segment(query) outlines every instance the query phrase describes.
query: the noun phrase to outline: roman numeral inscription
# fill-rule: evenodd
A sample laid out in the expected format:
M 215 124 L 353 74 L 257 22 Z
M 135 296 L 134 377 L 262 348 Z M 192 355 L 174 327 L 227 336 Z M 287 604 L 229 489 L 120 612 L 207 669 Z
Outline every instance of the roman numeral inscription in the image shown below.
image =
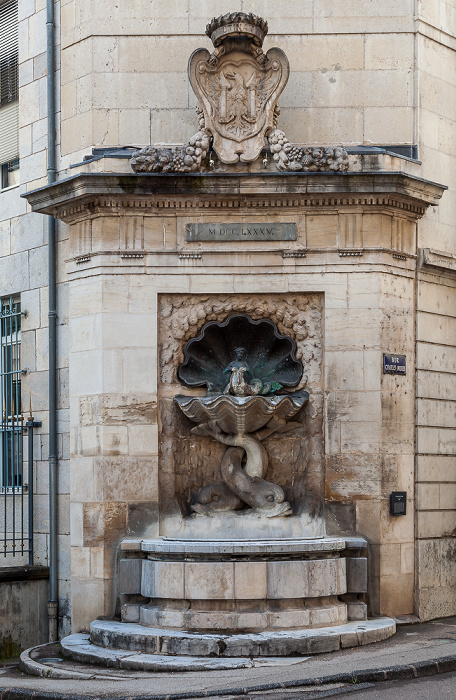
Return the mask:
M 293 241 L 297 239 L 296 224 L 292 223 L 236 223 L 224 224 L 202 223 L 190 223 L 186 225 L 186 241 L 269 241 Z

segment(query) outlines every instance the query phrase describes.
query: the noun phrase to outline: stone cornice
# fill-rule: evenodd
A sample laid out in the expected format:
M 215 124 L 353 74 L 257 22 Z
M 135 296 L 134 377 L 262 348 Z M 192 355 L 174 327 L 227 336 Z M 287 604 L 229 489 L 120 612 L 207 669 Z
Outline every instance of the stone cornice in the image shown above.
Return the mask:
M 428 206 L 437 204 L 446 187 L 442 185 L 400 172 L 379 171 L 374 173 L 351 172 L 343 173 L 262 173 L 230 174 L 224 173 L 182 174 L 137 174 L 83 173 L 24 194 L 33 211 L 53 215 L 64 220 L 70 220 L 92 209 L 147 209 L 152 208 L 221 210 L 246 208 L 257 209 L 285 207 L 298 208 L 392 207 L 417 218 L 423 216 Z
M 448 274 L 452 276 L 456 276 L 456 255 L 450 253 L 428 248 L 424 248 L 419 251 L 419 266 L 424 272 L 427 269 L 435 273 L 444 274 Z

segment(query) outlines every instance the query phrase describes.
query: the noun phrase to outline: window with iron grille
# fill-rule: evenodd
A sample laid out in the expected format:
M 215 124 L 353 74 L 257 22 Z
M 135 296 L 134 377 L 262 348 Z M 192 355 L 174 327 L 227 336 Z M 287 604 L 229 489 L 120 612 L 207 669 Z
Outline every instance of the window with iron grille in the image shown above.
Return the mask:
M 19 122 L 18 59 L 18 0 L 0 0 L 0 189 L 18 184 L 19 178 Z
M 22 438 L 24 422 L 22 412 L 21 389 L 21 311 L 19 298 L 11 298 L 1 300 L 0 330 L 1 340 L 0 369 L 0 410 L 1 414 L 0 429 L 0 456 L 1 460 L 0 479 L 0 489 L 4 492 L 13 492 L 21 490 L 23 485 L 23 459 Z

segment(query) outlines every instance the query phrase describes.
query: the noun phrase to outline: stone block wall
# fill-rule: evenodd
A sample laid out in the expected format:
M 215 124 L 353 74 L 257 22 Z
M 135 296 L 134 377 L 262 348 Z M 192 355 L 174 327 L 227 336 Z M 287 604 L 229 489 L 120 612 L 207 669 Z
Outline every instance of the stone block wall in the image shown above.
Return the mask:
M 417 341 L 417 448 L 416 467 L 417 489 L 417 554 L 418 576 L 417 607 L 420 618 L 425 619 L 454 614 L 456 607 L 456 389 L 456 280 L 454 275 L 440 276 L 422 270 L 418 286 Z
M 414 322 L 413 318 L 414 292 L 413 276 L 406 273 L 391 275 L 352 271 L 348 277 L 346 304 L 335 310 L 328 310 L 325 327 L 326 349 L 326 489 L 328 529 L 331 534 L 355 532 L 366 537 L 370 543 L 370 601 L 372 613 L 392 614 L 399 608 L 405 612 L 413 612 L 414 542 L 413 506 L 414 502 L 413 467 L 414 459 L 414 409 L 412 397 L 414 393 Z M 405 378 L 381 374 L 382 352 L 406 354 L 408 366 Z M 399 490 L 407 491 L 408 511 L 407 516 L 392 518 L 389 514 L 389 493 Z
M 455 565 L 456 539 L 456 419 L 455 415 L 456 387 L 456 362 L 455 351 L 456 325 L 455 227 L 456 206 L 454 172 L 456 161 L 454 146 L 454 101 L 456 97 L 455 51 L 456 43 L 454 27 L 456 12 L 455 3 L 442 0 L 419 3 L 421 30 L 417 38 L 417 65 L 420 76 L 419 110 L 420 114 L 419 150 L 423 173 L 427 177 L 444 179 L 449 189 L 438 208 L 430 211 L 420 224 L 418 231 L 418 246 L 435 250 L 437 259 L 444 253 L 450 263 L 434 268 L 424 265 L 418 279 L 417 300 L 417 404 L 416 408 L 417 440 L 416 475 L 417 483 L 417 612 L 423 620 L 453 614 L 456 610 L 456 572 Z
M 0 297 L 20 296 L 22 311 L 27 313 L 22 319 L 21 343 L 22 367 L 28 371 L 22 378 L 22 398 L 24 415 L 28 415 L 31 406 L 35 419 L 42 422 L 42 428 L 35 430 L 35 564 L 48 566 L 49 528 L 48 501 L 48 295 L 47 229 L 46 218 L 33 212 L 20 194 L 47 183 L 46 46 L 46 0 L 32 0 L 19 3 L 19 27 L 20 185 L 0 192 Z M 63 262 L 67 254 L 67 227 L 57 223 L 58 339 L 58 483 L 59 505 L 58 527 L 60 612 L 63 632 L 69 629 L 70 566 L 69 543 L 69 406 L 68 383 L 68 291 L 65 268 Z M 0 567 L 29 563 L 27 558 L 1 557 Z M 57 84 L 60 84 L 60 37 L 57 31 Z M 56 14 L 59 19 L 60 3 L 56 1 Z M 58 118 L 57 141 L 60 133 Z
M 229 0 L 208 3 L 197 0 L 177 0 L 165 11 L 156 9 L 141 1 L 130 3 L 128 10 L 111 2 L 98 9 L 83 0 L 69 0 L 62 3 L 62 154 L 66 164 L 71 153 L 81 153 L 89 146 L 144 145 L 152 141 L 169 143 L 186 141 L 197 129 L 196 101 L 187 79 L 187 62 L 192 51 L 200 46 L 211 49 L 212 44 L 204 34 L 206 23 L 214 16 L 234 10 Z M 282 110 L 280 121 L 290 140 L 302 143 L 343 143 L 347 145 L 393 143 L 413 144 L 415 138 L 414 21 L 412 0 L 389 2 L 376 6 L 353 0 L 348 3 L 298 1 L 283 3 L 267 0 L 255 5 L 253 11 L 268 19 L 270 32 L 265 41 L 265 50 L 277 45 L 284 49 L 290 61 L 291 76 L 280 102 Z M 388 108 L 388 120 L 383 119 Z
M 417 106 L 419 113 L 416 136 L 419 146 L 419 158 L 423 163 L 422 168 L 423 176 L 431 180 L 439 180 L 449 186 L 449 192 L 442 199 L 441 205 L 435 209 L 430 211 L 420 224 L 418 234 L 418 245 L 424 248 L 428 247 L 454 254 L 456 246 L 454 225 L 456 214 L 455 182 L 454 177 L 456 158 L 454 146 L 454 106 L 456 98 L 456 59 L 455 10 L 454 3 L 443 0 L 419 0 L 420 30 L 416 38 L 416 68 L 419 74 L 419 90 L 417 96 Z
M 70 373 L 71 429 L 71 514 L 72 602 L 77 629 L 87 628 L 90 621 L 100 614 L 113 614 L 115 610 L 115 581 L 116 560 L 120 539 L 126 535 L 158 537 L 158 504 L 157 469 L 158 437 L 157 417 L 156 298 L 150 287 L 152 280 L 143 276 L 119 274 L 105 277 L 97 276 L 72 281 L 70 288 L 70 342 L 71 352 Z

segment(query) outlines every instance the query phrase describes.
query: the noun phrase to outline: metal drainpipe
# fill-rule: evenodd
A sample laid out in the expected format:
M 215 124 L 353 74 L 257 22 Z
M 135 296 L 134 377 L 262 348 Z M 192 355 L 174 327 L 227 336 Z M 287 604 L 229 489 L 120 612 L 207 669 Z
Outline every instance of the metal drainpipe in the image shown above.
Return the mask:
M 56 280 L 56 222 L 54 216 L 48 216 L 48 276 L 49 298 L 48 316 L 49 322 L 49 521 L 50 525 L 49 540 L 49 589 L 48 612 L 48 633 L 50 642 L 58 640 L 58 559 L 57 536 L 57 373 L 56 350 L 56 324 L 57 318 L 56 301 L 57 297 Z M 47 0 L 47 18 L 46 22 L 47 42 L 47 109 L 48 131 L 47 170 L 49 184 L 55 183 L 56 177 L 55 113 L 56 109 L 55 82 L 55 21 L 54 0 Z

